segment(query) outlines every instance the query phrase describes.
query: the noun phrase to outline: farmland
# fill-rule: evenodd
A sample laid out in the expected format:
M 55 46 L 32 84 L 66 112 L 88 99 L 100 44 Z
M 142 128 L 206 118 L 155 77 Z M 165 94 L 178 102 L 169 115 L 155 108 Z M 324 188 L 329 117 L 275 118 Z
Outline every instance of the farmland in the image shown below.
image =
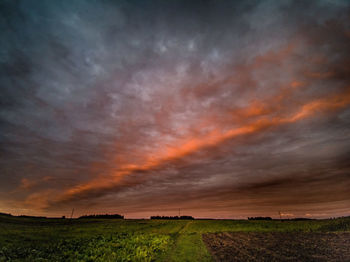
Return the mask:
M 5 215 L 0 215 L 0 261 L 216 261 L 230 261 L 233 255 L 244 260 L 249 256 L 251 261 L 258 258 L 253 255 L 263 257 L 269 252 L 271 260 L 282 260 L 285 255 L 282 250 L 297 249 L 288 253 L 290 259 L 301 253 L 307 255 L 299 257 L 299 261 L 316 259 L 313 261 L 332 260 L 333 256 L 339 256 L 333 261 L 341 261 L 349 257 L 350 223 L 350 218 L 344 218 L 325 220 L 286 221 L 212 220 L 137 220 L 107 219 L 88 219 L 78 220 L 10 217 Z M 274 253 L 270 254 L 279 243 L 281 248 Z M 327 247 L 327 254 L 322 253 L 323 247 Z M 239 250 L 233 248 L 241 243 Z M 333 254 L 333 249 L 338 252 Z

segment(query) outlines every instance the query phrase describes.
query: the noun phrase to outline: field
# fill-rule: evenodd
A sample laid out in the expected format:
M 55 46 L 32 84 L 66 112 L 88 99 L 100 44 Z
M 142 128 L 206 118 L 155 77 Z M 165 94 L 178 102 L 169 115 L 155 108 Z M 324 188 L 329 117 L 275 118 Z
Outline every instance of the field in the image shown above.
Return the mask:
M 202 238 L 215 258 L 216 261 L 249 261 L 253 260 L 264 261 L 350 261 L 350 232 L 336 233 L 326 233 L 272 232 L 257 233 L 253 232 L 245 233 L 226 233 L 206 234 Z
M 0 215 L 0 261 L 265 261 L 350 261 L 350 218 L 343 218 L 327 220 L 287 221 L 210 220 L 129 220 L 107 219 L 85 219 L 81 220 L 57 219 L 23 218 Z

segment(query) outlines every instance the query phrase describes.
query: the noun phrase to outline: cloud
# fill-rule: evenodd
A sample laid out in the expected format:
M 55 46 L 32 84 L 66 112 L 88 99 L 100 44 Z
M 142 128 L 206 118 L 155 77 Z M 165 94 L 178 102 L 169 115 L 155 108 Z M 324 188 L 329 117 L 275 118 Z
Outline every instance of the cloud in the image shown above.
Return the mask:
M 38 4 L 34 1 L 3 1 L 1 5 L 2 15 L 0 22 L 3 37 L 0 41 L 0 173 L 1 202 L 5 209 L 14 206 L 55 215 L 73 205 L 103 212 L 118 207 L 122 211 L 142 215 L 151 210 L 175 208 L 185 202 L 191 212 L 205 216 L 227 216 L 274 212 L 285 205 L 295 215 L 308 213 L 323 214 L 324 208 L 341 215 L 350 198 L 346 192 L 348 167 L 350 82 L 348 2 L 310 1 L 306 3 L 286 1 L 228 1 L 222 2 L 154 1 L 54 2 Z

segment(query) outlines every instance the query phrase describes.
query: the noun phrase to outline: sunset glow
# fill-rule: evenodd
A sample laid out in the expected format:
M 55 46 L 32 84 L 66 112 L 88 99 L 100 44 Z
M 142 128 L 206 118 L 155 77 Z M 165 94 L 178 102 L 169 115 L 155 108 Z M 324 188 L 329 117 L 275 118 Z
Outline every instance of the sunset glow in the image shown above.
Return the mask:
M 0 11 L 9 14 L 0 21 L 2 32 L 0 60 L 1 71 L 0 82 L 1 95 L 0 104 L 1 155 L 0 212 L 19 214 L 54 216 L 67 215 L 74 207 L 77 215 L 93 213 L 119 213 L 131 218 L 141 218 L 153 215 L 177 215 L 179 207 L 184 213 L 197 217 L 228 218 L 245 218 L 249 216 L 273 216 L 319 218 L 349 215 L 350 209 L 350 150 L 350 5 L 345 1 L 273 1 L 206 1 L 202 3 L 179 1 L 160 1 L 155 4 L 139 1 L 79 1 L 72 3 L 49 2 L 38 6 L 35 1 L 24 1 L 19 5 L 4 0 Z

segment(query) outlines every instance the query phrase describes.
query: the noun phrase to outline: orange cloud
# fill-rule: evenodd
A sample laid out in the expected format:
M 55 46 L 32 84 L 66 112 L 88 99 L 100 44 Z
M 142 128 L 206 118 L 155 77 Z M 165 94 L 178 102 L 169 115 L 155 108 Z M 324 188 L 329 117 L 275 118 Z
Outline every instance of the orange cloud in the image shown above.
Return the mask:
M 323 112 L 332 111 L 345 106 L 349 104 L 350 102 L 350 92 L 345 92 L 342 94 L 336 95 L 328 98 L 315 100 L 304 105 L 302 107 L 299 111 L 290 118 L 283 120 L 286 122 L 294 122 L 298 120 L 302 119 L 316 113 L 317 112 Z
M 44 176 L 44 177 L 37 179 L 38 180 L 23 178 L 21 179 L 19 189 L 23 189 L 27 190 L 39 185 L 39 184 L 48 182 L 52 180 L 54 178 L 50 176 Z
M 176 144 L 166 147 L 158 153 L 156 152 L 144 158 L 143 164 L 137 164 L 127 163 L 121 166 L 119 170 L 111 175 L 107 176 L 102 176 L 84 184 L 69 189 L 55 200 L 59 202 L 72 200 L 79 195 L 106 189 L 112 188 L 118 185 L 122 178 L 139 171 L 147 171 L 161 166 L 170 161 L 178 159 L 207 147 L 219 145 L 227 140 L 232 139 L 238 136 L 250 134 L 258 132 L 270 127 L 291 123 L 310 117 L 318 113 L 333 111 L 346 106 L 350 104 L 350 91 L 346 90 L 345 92 L 308 102 L 303 105 L 295 112 L 292 115 L 286 116 L 275 114 L 271 117 L 265 115 L 266 110 L 261 105 L 253 103 L 251 106 L 245 109 L 246 115 L 262 116 L 250 123 L 224 131 L 218 127 L 199 137 L 189 137 L 176 142 Z
M 29 189 L 33 187 L 35 184 L 36 186 L 36 182 L 32 181 L 30 181 L 30 180 L 26 178 L 22 178 L 20 182 L 20 186 L 18 186 L 22 189 Z

